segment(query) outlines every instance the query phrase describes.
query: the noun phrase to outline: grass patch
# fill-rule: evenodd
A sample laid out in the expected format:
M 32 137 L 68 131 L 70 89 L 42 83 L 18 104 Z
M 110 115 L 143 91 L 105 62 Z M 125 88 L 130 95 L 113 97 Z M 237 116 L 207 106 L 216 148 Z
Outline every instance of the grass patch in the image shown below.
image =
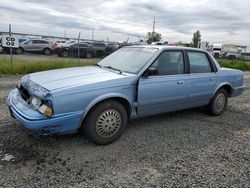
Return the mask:
M 94 60 L 87 62 L 81 62 L 78 64 L 76 59 L 71 60 L 67 61 L 63 60 L 52 60 L 30 61 L 17 59 L 13 59 L 13 64 L 12 68 L 10 62 L 9 58 L 4 57 L 0 59 L 0 75 L 19 74 L 25 74 L 42 71 L 54 69 L 64 68 L 71 67 L 83 66 L 92 65 L 98 62 L 92 61 Z
M 250 62 L 243 61 L 239 60 L 218 60 L 219 63 L 221 67 L 233 68 L 234 69 L 239 69 L 243 71 L 250 71 Z
M 1 59 L 0 57 L 0 75 L 21 74 L 25 74 L 42 71 L 54 69 L 64 68 L 71 67 L 84 66 L 96 64 L 98 60 L 94 61 L 93 60 L 82 62 L 78 64 L 76 59 L 74 59 L 66 61 L 64 59 L 60 60 L 39 60 L 41 61 L 33 60 L 35 61 L 17 59 L 13 59 L 13 65 L 11 68 L 10 59 L 6 57 L 2 57 Z M 220 59 L 218 61 L 221 67 L 233 68 L 234 69 L 239 69 L 243 71 L 250 71 L 250 62 L 243 61 L 237 60 L 226 60 Z

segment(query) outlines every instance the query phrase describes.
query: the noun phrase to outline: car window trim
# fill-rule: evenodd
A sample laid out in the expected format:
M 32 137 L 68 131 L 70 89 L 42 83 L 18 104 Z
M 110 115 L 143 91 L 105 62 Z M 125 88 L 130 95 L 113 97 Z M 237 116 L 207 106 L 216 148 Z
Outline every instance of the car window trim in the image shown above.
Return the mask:
M 190 63 L 188 53 L 189 52 L 202 53 L 206 55 L 204 56 L 206 56 L 210 66 L 211 72 L 204 72 L 207 73 L 216 73 L 218 70 L 211 58 L 208 53 L 209 52 L 205 52 L 193 49 L 187 49 L 189 50 L 185 50 L 185 54 L 187 63 L 187 74 L 204 74 L 202 73 L 191 73 L 190 70 Z

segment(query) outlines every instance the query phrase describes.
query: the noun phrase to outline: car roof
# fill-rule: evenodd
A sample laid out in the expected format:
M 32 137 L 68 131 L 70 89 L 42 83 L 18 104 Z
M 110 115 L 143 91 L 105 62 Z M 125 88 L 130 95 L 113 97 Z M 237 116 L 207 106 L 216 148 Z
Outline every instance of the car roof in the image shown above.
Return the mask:
M 179 46 L 175 46 L 159 45 L 135 45 L 131 46 L 123 46 L 126 47 L 136 47 L 151 48 L 156 48 L 160 50 L 164 49 L 162 50 L 167 49 L 165 50 L 169 49 L 172 50 L 170 49 L 177 50 L 186 50 L 184 49 L 189 50 L 194 50 L 203 52 L 207 52 L 206 51 L 202 49 L 189 47 Z

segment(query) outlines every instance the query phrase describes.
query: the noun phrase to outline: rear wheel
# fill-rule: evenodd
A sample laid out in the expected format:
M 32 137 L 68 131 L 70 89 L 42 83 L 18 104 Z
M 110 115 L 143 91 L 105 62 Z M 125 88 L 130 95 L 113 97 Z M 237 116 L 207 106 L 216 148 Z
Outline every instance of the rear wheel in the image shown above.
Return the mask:
M 25 51 L 21 48 L 17 48 L 19 49 L 16 49 L 16 54 L 23 54 L 24 52 Z
M 68 57 L 69 56 L 69 52 L 67 50 L 63 50 L 62 55 L 62 57 Z
M 99 145 L 103 145 L 108 144 L 113 142 L 119 138 L 123 132 L 126 126 L 127 122 L 127 113 L 123 105 L 116 101 L 112 100 L 108 100 L 103 102 L 99 104 L 92 110 L 91 111 L 88 116 L 87 116 L 83 126 L 84 133 L 90 138 L 90 140 Z
M 228 100 L 228 94 L 226 90 L 222 88 L 223 89 L 218 90 L 212 99 L 207 107 L 208 112 L 212 115 L 217 116 L 222 114 L 225 110 L 227 106 Z
M 46 55 L 50 55 L 51 54 L 51 50 L 48 48 L 46 48 L 43 50 L 45 56 Z

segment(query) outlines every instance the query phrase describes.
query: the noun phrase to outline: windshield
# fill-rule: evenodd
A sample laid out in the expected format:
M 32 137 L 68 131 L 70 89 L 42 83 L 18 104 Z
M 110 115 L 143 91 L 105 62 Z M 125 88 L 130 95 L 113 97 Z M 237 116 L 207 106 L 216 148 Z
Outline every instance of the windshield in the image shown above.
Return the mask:
M 144 66 L 153 56 L 158 50 L 157 48 L 149 47 L 125 47 L 113 53 L 99 62 L 98 65 L 105 67 L 107 67 L 119 70 L 123 72 L 129 72 L 127 73 L 137 74 Z

